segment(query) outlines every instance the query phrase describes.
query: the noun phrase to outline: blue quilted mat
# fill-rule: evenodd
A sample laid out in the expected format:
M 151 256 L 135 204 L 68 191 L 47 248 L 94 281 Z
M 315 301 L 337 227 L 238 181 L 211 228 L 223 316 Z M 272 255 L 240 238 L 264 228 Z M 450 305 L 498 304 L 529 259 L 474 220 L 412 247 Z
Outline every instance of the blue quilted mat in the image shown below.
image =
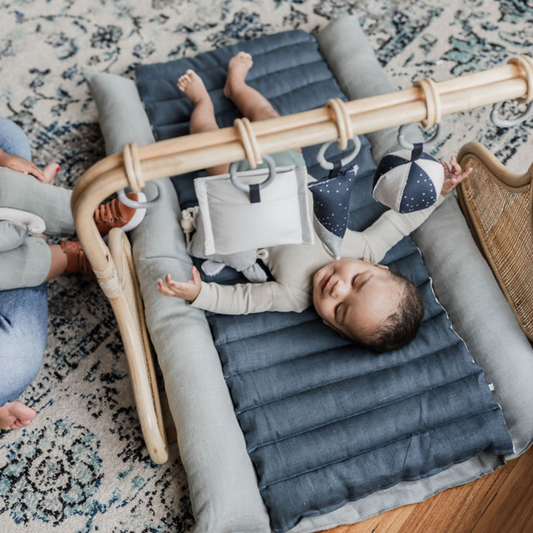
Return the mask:
M 312 308 L 302 313 L 266 313 L 244 316 L 212 315 L 208 317 L 249 453 L 258 474 L 259 488 L 269 510 L 274 531 L 283 533 L 293 527 L 304 517 L 329 512 L 347 503 L 405 480 L 415 480 L 432 475 L 483 451 L 496 454 L 512 453 L 512 445 L 501 411 L 487 385 L 481 368 L 473 361 L 463 342 L 454 332 L 443 308 L 435 299 L 421 256 L 408 237 L 387 253 L 384 263 L 408 276 L 422 291 L 426 308 L 423 324 L 416 339 L 401 350 L 379 355 L 348 342 L 323 325 Z M 203 77 L 212 95 L 220 126 L 231 125 L 237 113 L 222 95 L 227 62 L 240 49 L 254 54 L 254 66 L 249 75 L 251 84 L 272 100 L 279 113 L 286 114 L 325 105 L 326 99 L 343 95 L 317 48 L 314 39 L 302 31 L 292 31 L 162 65 L 140 66 L 137 71 L 139 89 L 159 139 L 188 133 L 189 105 L 174 88 L 177 77 L 191 67 Z M 374 221 L 385 210 L 370 197 L 374 166 L 365 139 L 357 162 L 360 167 L 350 204 L 350 228 L 361 230 Z M 182 208 L 195 201 L 191 179 L 179 177 L 175 182 Z M 324 174 L 314 163 L 314 149 L 304 150 L 310 173 L 320 178 Z

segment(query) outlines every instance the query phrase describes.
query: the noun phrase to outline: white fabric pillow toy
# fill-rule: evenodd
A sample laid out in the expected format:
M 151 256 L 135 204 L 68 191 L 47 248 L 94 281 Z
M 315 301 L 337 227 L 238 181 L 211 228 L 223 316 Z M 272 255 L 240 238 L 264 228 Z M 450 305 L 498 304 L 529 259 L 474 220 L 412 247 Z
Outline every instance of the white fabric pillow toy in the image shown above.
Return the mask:
M 408 213 L 429 208 L 437 201 L 444 183 L 444 170 L 442 166 L 435 158 L 423 151 L 423 144 L 415 144 L 412 150 L 401 150 L 384 156 L 380 162 L 375 174 L 373 186 L 373 197 L 378 201 L 400 213 Z
M 288 244 L 313 244 L 314 237 L 307 199 L 307 172 L 304 166 L 292 166 L 275 168 L 275 163 L 268 155 L 262 156 L 268 165 L 268 169 L 259 169 L 236 173 L 236 164 L 231 165 L 229 174 L 197 178 L 193 181 L 199 204 L 205 235 L 205 256 L 235 254 L 260 248 Z

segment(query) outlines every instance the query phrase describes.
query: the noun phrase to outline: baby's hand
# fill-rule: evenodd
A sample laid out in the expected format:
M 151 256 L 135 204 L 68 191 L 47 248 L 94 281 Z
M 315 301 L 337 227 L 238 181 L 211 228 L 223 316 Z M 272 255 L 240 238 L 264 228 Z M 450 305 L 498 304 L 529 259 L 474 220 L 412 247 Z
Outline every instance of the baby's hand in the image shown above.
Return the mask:
M 450 162 L 451 170 L 445 161 L 440 161 L 444 169 L 445 179 L 443 187 L 441 193 L 442 196 L 446 196 L 450 192 L 460 183 L 466 179 L 470 174 L 472 172 L 472 168 L 468 168 L 466 171 L 462 171 L 462 170 L 455 157 L 456 156 L 452 156 Z
M 0 152 L 0 166 L 25 174 L 30 174 L 37 178 L 38 180 L 46 183 L 47 180 L 43 172 L 35 165 L 29 161 L 21 157 L 1 151 Z
M 192 278 L 186 282 L 177 282 L 171 279 L 171 275 L 167 274 L 164 281 L 158 278 L 158 286 L 157 288 L 160 293 L 166 296 L 172 296 L 187 300 L 191 303 L 196 299 L 201 289 L 201 281 L 199 271 L 194 267 L 192 267 Z

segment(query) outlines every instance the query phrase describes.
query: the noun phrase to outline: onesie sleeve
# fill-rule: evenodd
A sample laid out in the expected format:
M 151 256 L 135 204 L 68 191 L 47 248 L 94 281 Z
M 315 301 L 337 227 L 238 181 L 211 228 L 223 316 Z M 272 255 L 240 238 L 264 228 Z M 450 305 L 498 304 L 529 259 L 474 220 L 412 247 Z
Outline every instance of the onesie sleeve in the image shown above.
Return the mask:
M 222 314 L 239 315 L 269 311 L 279 311 L 283 312 L 296 311 L 301 311 L 297 306 L 290 288 L 280 283 L 274 281 L 262 283 L 251 283 L 232 285 L 221 285 L 214 283 L 202 283 L 200 293 L 190 306 Z
M 445 196 L 440 196 L 437 202 L 431 207 L 427 209 L 406 214 L 401 214 L 395 211 L 391 210 L 386 211 L 377 221 L 361 233 L 366 242 L 365 250 L 363 256 L 368 259 L 376 263 L 380 262 L 389 250 L 403 238 L 411 233 L 421 225 L 445 199 Z

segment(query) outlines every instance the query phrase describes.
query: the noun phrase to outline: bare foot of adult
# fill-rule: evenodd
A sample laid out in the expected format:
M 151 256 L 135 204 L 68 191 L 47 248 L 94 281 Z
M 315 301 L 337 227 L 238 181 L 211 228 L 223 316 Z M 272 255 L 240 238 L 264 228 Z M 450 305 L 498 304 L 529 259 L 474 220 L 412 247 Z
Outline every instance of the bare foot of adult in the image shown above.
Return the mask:
M 228 65 L 228 74 L 224 90 L 224 94 L 226 97 L 231 99 L 232 93 L 236 89 L 244 84 L 248 72 L 253 64 L 252 56 L 248 53 L 241 51 L 231 59 Z
M 23 404 L 22 402 L 16 400 L 12 402 L 7 402 L 4 406 L 0 407 L 0 430 L 6 430 L 19 429 L 30 425 L 36 414 L 35 410 Z
M 186 95 L 192 103 L 196 105 L 201 101 L 205 99 L 210 99 L 209 94 L 201 78 L 192 70 L 188 69 L 185 74 L 180 77 L 177 83 L 177 88 Z
M 48 165 L 43 169 L 43 173 L 46 179 L 46 181 L 45 182 L 49 184 L 53 184 L 57 173 L 60 169 L 60 167 L 57 163 L 53 163 Z

